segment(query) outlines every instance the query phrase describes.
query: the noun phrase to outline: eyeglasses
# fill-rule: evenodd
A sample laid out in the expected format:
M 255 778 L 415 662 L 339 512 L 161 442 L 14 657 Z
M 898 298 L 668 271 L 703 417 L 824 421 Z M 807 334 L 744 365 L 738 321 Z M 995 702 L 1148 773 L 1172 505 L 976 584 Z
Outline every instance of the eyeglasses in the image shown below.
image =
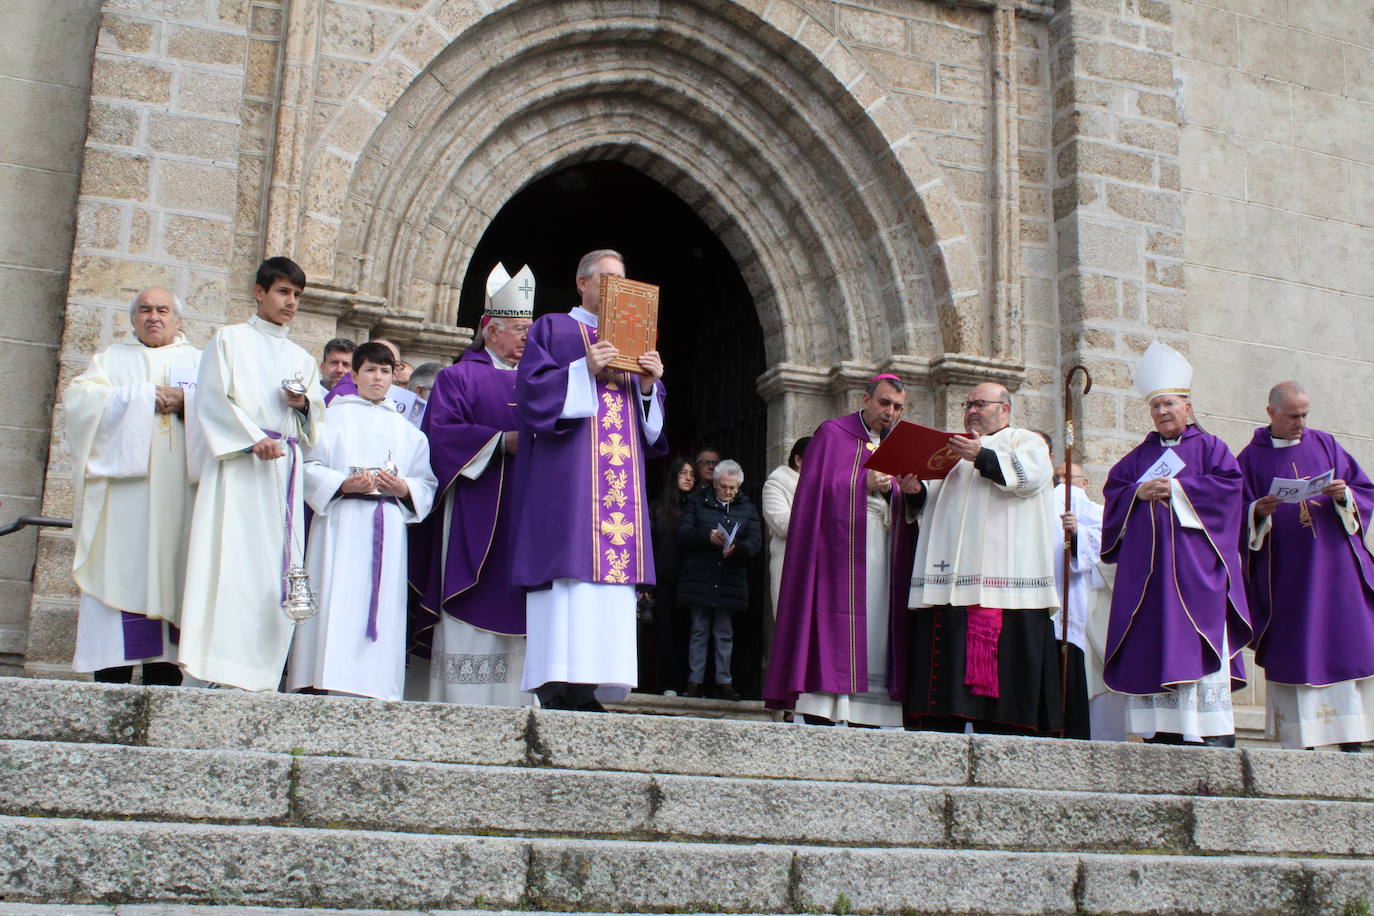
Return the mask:
M 698 459 L 695 463 L 698 465 L 714 467 L 720 462 L 718 460 L 702 459 Z
M 994 401 L 978 399 L 964 402 L 963 408 L 966 412 L 971 409 L 980 411 L 991 405 L 999 405 L 1007 402 L 999 400 Z

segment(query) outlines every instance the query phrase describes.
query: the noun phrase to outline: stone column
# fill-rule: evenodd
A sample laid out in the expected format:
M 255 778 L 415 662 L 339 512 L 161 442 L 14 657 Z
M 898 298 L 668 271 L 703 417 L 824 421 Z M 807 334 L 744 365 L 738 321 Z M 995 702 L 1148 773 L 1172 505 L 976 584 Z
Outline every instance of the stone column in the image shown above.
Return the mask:
M 1131 368 L 1151 339 L 1159 338 L 1186 352 L 1178 116 L 1175 108 L 1172 9 L 1164 0 L 1060 0 L 1051 23 L 1051 77 L 1054 94 L 1053 160 L 1062 366 L 1085 364 L 1095 383 L 1075 426 L 1079 430 L 1078 455 L 1099 484 L 1111 464 L 1150 428 L 1147 413 L 1131 391 Z

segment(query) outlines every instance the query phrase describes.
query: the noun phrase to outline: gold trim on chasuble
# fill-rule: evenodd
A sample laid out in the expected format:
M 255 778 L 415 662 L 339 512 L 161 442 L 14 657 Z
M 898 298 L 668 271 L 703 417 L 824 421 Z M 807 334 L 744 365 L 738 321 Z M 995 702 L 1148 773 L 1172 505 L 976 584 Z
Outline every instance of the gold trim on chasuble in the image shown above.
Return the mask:
M 644 565 L 644 527 L 640 452 L 637 407 L 633 402 L 638 376 L 625 371 L 603 370 L 604 379 L 600 375 L 595 381 L 598 402 L 596 414 L 591 418 L 594 434 L 589 437 L 593 528 L 592 581 L 607 584 L 632 584 Z M 584 344 L 589 348 L 591 343 L 586 326 L 578 323 Z
M 848 542 L 848 605 L 849 627 L 849 666 L 851 685 L 849 693 L 856 694 L 868 691 L 868 685 L 866 681 L 862 691 L 858 688 L 856 638 L 857 615 L 856 610 L 856 569 L 858 564 L 853 562 L 857 538 L 854 505 L 858 480 L 863 470 L 862 463 L 865 450 L 862 443 L 856 446 L 850 480 Z M 865 501 L 860 517 L 865 525 L 867 519 L 866 486 L 862 495 Z

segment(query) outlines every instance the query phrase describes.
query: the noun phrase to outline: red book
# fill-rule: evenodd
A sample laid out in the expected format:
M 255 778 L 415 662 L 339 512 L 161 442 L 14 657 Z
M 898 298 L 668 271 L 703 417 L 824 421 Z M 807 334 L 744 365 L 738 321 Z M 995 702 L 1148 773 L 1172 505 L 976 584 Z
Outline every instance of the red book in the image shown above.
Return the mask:
M 953 436 L 973 437 L 968 433 L 955 433 L 931 428 L 907 421 L 899 421 L 865 462 L 866 467 L 895 476 L 916 473 L 922 480 L 944 479 L 960 459 L 947 446 Z

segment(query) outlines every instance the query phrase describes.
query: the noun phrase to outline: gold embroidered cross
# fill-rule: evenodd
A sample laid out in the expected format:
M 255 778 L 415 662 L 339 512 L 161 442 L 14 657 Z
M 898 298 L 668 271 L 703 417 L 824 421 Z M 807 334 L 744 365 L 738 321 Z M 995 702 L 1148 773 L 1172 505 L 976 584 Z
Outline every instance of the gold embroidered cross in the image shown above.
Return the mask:
M 607 459 L 612 466 L 620 466 L 630 454 L 630 448 L 619 433 L 613 433 L 608 436 L 608 441 L 602 442 L 599 447 L 599 452 L 602 457 Z
M 1329 723 L 1331 719 L 1335 719 L 1338 715 L 1337 711 L 1329 705 L 1323 704 L 1315 714 L 1316 718 L 1320 719 L 1325 723 Z
M 621 546 L 625 544 L 627 538 L 633 536 L 634 526 L 626 520 L 624 512 L 612 512 L 608 520 L 602 520 L 600 527 L 602 535 L 610 538 L 612 545 Z
M 1315 527 L 1310 511 L 1307 500 L 1302 500 L 1299 504 L 1299 511 L 1300 525 L 1307 528 L 1311 529 L 1314 539 L 1318 536 Z M 1295 479 L 1302 480 L 1306 480 L 1310 479 L 1310 475 L 1302 476 L 1298 476 L 1299 472 L 1295 460 L 1292 464 Z

